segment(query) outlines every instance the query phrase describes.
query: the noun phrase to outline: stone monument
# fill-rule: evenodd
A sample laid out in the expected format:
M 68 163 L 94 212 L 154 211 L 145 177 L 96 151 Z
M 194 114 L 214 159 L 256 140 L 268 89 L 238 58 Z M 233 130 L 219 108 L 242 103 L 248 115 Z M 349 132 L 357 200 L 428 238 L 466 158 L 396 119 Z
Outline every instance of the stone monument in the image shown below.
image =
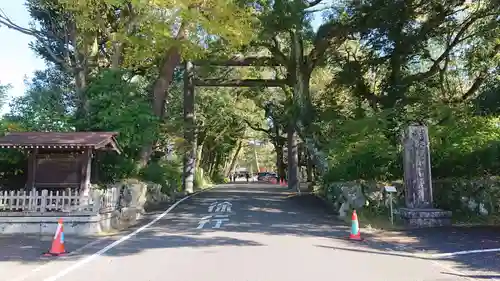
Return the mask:
M 422 125 L 410 125 L 404 133 L 402 141 L 404 148 L 403 164 L 404 168 L 404 175 L 405 197 L 406 208 L 401 208 L 400 213 L 401 217 L 406 225 L 412 227 L 429 227 L 451 225 L 451 212 L 434 208 L 433 203 L 432 180 L 431 174 L 430 153 L 429 140 L 427 127 Z

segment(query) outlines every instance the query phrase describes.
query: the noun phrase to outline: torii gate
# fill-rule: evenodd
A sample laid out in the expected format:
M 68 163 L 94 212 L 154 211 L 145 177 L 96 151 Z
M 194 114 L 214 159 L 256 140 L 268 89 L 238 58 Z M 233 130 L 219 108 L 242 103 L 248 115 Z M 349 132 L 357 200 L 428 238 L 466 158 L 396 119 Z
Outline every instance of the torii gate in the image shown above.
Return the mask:
M 247 58 L 237 58 L 225 61 L 188 61 L 184 62 L 184 125 L 184 138 L 187 143 L 187 150 L 184 155 L 183 172 L 183 188 L 187 193 L 192 193 L 194 189 L 194 182 L 196 166 L 196 154 L 197 146 L 195 118 L 195 96 L 194 92 L 195 86 L 214 87 L 278 87 L 286 85 L 293 86 L 288 79 L 232 79 L 228 80 L 220 79 L 197 79 L 195 76 L 195 66 L 238 66 L 242 67 L 255 66 L 265 66 L 270 67 L 285 66 L 272 58 L 266 57 L 249 57 Z M 298 154 L 295 139 L 292 143 L 296 145 L 292 148 L 294 155 L 289 161 L 288 169 L 289 181 L 294 180 L 298 185 Z

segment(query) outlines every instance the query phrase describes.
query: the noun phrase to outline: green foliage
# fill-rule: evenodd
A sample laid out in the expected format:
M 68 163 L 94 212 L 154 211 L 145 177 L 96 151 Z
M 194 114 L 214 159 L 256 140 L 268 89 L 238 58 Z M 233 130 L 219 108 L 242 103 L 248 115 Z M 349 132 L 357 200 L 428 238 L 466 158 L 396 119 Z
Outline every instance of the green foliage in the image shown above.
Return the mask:
M 453 211 L 455 216 L 462 219 L 477 215 L 480 211 L 479 202 L 484 204 L 484 208 L 490 215 L 493 214 L 500 215 L 500 179 L 497 177 L 482 177 L 484 178 L 464 179 L 453 179 L 453 178 L 437 180 L 433 183 L 434 198 L 437 206 L 444 209 Z
M 53 65 L 36 73 L 23 97 L 15 98 L 0 130 L 64 131 L 117 131 L 123 154 L 99 154 L 96 158 L 101 182 L 108 182 L 136 176 L 161 184 L 168 191 L 179 188 L 181 177 L 179 163 L 163 159 L 167 147 L 172 147 L 180 157 L 185 151 L 182 82 L 182 70 L 173 70 L 178 60 L 198 58 L 210 54 L 220 57 L 242 52 L 246 55 L 269 55 L 284 64 L 286 69 L 264 71 L 259 67 L 233 71 L 214 67 L 198 69 L 199 76 L 225 78 L 281 76 L 302 87 L 290 88 L 237 90 L 224 88 L 196 89 L 197 166 L 195 184 L 199 187 L 209 180 L 223 183 L 238 144 L 249 139 L 270 139 L 275 144 L 283 144 L 285 127 L 296 119 L 301 121 L 297 127 L 305 141 L 310 138 L 316 150 L 327 156 L 329 171 L 325 174 L 317 173 L 326 185 L 330 196 L 338 197 L 338 187 L 330 183 L 341 181 L 388 181 L 402 178 L 400 133 L 411 122 L 426 123 L 430 129 L 433 173 L 434 178 L 471 178 L 499 174 L 500 133 L 498 126 L 498 35 L 500 30 L 494 1 L 482 1 L 466 4 L 462 1 L 426 1 L 413 5 L 400 1 L 376 0 L 336 2 L 324 8 L 324 21 L 315 33 L 311 26 L 313 19 L 305 1 L 249 1 L 219 0 L 202 2 L 96 0 L 90 1 L 64 0 L 28 0 L 28 9 L 38 29 L 33 49 Z M 5 159 L 0 163 L 5 175 L 18 173 L 24 155 L 1 151 Z M 152 105 L 161 100 L 153 89 L 159 85 L 167 94 L 164 117 L 160 120 L 153 114 Z M 137 170 L 141 152 L 153 142 L 154 158 L 144 169 Z M 238 160 L 248 166 L 255 165 L 252 150 L 245 145 Z M 275 164 L 274 154 L 263 149 L 262 165 Z M 292 59 L 296 54 L 304 60 L 298 76 Z M 296 37 L 307 52 L 301 53 L 291 42 Z M 0 86 L 0 106 L 5 100 L 6 86 Z M 170 71 L 160 67 L 164 61 L 172 62 Z M 250 133 L 247 123 L 262 129 Z M 307 81 L 294 81 L 303 75 Z M 266 118 L 272 119 L 272 126 L 268 125 Z
M 214 174 L 211 179 L 212 182 L 216 184 L 220 184 L 229 182 L 229 180 L 228 178 L 223 175 L 225 174 L 219 173 Z
M 333 140 L 328 147 L 329 149 L 330 169 L 329 173 L 324 179 L 328 181 L 351 180 L 363 179 L 368 180 L 372 179 L 383 180 L 398 178 L 401 176 L 401 164 L 399 160 L 399 152 L 397 147 L 392 146 L 390 142 L 384 136 L 384 128 L 381 124 L 379 115 L 358 120 L 349 120 L 339 124 L 336 130 L 338 137 Z
M 143 144 L 154 140 L 158 138 L 159 130 L 159 123 L 156 117 L 152 115 L 145 85 L 138 79 L 137 80 L 128 73 L 124 71 L 117 71 L 109 70 L 103 72 L 93 80 L 87 90 L 87 96 L 89 100 L 89 109 L 88 119 L 80 121 L 85 122 L 84 127 L 91 131 L 115 131 L 119 132 L 118 140 L 123 148 L 126 157 L 136 159 Z
M 486 83 L 482 89 L 477 97 L 473 101 L 476 114 L 481 115 L 491 115 L 496 116 L 500 115 L 500 76 L 497 75 L 497 77 L 495 77 Z
M 107 154 L 103 157 L 102 164 L 106 167 L 106 171 L 103 176 L 108 180 L 132 176 L 137 172 L 135 168 L 136 162 L 139 157 L 142 146 L 146 143 L 156 140 L 159 134 L 159 123 L 156 117 L 152 115 L 149 104 L 146 91 L 143 84 L 135 79 L 128 73 L 124 71 L 120 71 L 109 70 L 103 72 L 93 80 L 86 92 L 89 100 L 89 111 L 88 118 L 83 120 L 78 120 L 80 127 L 83 127 L 90 131 L 114 131 L 120 133 L 117 139 L 123 151 L 123 155 L 115 155 Z
M 9 149 L 0 149 L 0 189 L 5 188 L 16 188 L 20 186 L 24 186 L 27 179 L 26 175 L 27 161 L 27 155 L 21 151 Z M 23 128 L 18 124 L 20 123 L 5 119 L 0 121 L 0 136 L 4 136 L 6 133 L 20 130 Z
M 11 110 L 7 117 L 17 120 L 25 130 L 32 131 L 70 131 L 74 130 L 74 119 L 71 111 L 74 105 L 72 89 L 71 77 L 55 68 L 49 68 L 42 71 L 36 71 L 33 78 L 28 85 L 25 95 L 20 97 L 15 98 L 11 104 Z
M 454 116 L 441 125 L 432 125 L 430 130 L 432 174 L 434 178 L 461 177 L 475 177 L 483 175 L 497 175 L 500 171 L 500 162 L 497 157 L 500 146 L 500 135 L 499 118 L 474 116 L 468 110 L 462 111 L 455 110 Z M 337 137 L 328 145 L 330 164 L 331 169 L 325 179 L 328 181 L 353 180 L 363 179 L 368 180 L 390 180 L 401 179 L 403 175 L 401 151 L 402 147 L 392 145 L 384 135 L 383 116 L 373 116 L 357 120 L 349 120 L 337 125 L 336 130 Z
M 159 162 L 152 162 L 145 168 L 139 174 L 142 179 L 156 183 L 162 185 L 162 192 L 169 194 L 173 192 L 181 191 L 182 181 L 181 183 L 182 169 L 180 163 L 173 161 L 163 161 Z
M 430 133 L 431 137 L 432 160 L 433 170 L 433 177 L 437 178 L 452 177 L 467 177 L 472 178 L 485 175 L 496 175 L 500 174 L 500 162 L 498 158 L 500 146 L 500 119 L 495 117 L 491 117 L 471 116 L 471 114 L 462 114 L 457 110 L 453 119 L 448 121 L 445 126 L 433 126 Z
M 8 85 L 4 85 L 0 84 L 0 108 L 2 108 L 5 104 L 7 100 L 8 95 L 8 91 L 11 89 L 11 85 L 7 84 Z
M 201 188 L 210 181 L 208 179 L 205 175 L 203 168 L 197 167 L 196 168 L 196 169 L 194 181 L 194 187 L 197 188 Z

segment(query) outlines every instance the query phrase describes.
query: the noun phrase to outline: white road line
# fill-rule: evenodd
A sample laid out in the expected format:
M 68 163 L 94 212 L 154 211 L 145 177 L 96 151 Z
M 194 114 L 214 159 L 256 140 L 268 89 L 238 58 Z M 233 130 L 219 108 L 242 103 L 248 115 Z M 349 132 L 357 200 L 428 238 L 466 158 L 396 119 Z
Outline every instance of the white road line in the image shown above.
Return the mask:
M 55 260 L 53 259 L 49 260 L 45 259 L 41 259 L 42 261 L 46 261 L 46 262 L 30 271 L 27 274 L 19 276 L 15 278 L 10 280 L 11 281 L 21 281 L 25 280 L 30 277 L 34 274 L 42 270 L 51 265 Z M 73 256 L 80 253 L 85 249 L 93 246 L 101 242 L 106 238 L 110 238 L 105 236 L 97 239 L 73 251 L 59 258 L 64 259 Z
M 435 266 L 439 267 L 446 270 L 450 273 L 452 273 L 458 276 L 464 280 L 471 281 L 477 280 L 478 279 L 468 277 L 464 272 L 459 271 L 448 265 L 446 265 L 442 263 L 435 260 L 431 260 L 431 263 Z
M 55 281 L 63 277 L 72 271 L 86 264 L 105 253 L 122 243 L 137 235 L 139 233 L 145 230 L 157 222 L 164 217 L 176 207 L 181 203 L 186 200 L 195 195 L 199 194 L 200 193 L 195 193 L 185 197 L 180 200 L 176 202 L 165 211 L 156 217 L 155 219 L 131 233 L 110 244 L 97 252 L 83 259 L 78 261 L 55 275 L 47 278 L 42 281 Z
M 420 258 L 429 259 L 432 264 L 436 266 L 446 270 L 450 273 L 455 274 L 464 280 L 472 281 L 477 279 L 468 277 L 466 273 L 462 272 L 447 264 L 443 263 L 444 260 L 438 260 L 439 258 L 456 256 L 459 255 L 471 254 L 476 253 L 499 252 L 500 248 L 496 248 L 494 249 L 472 250 L 447 253 L 437 254 L 411 254 L 414 256 Z
M 451 257 L 461 255 L 473 254 L 478 253 L 479 253 L 500 252 L 500 248 L 494 248 L 490 249 L 484 249 L 474 250 L 460 251 L 447 253 L 433 254 L 432 253 L 431 257 L 436 258 L 440 258 Z

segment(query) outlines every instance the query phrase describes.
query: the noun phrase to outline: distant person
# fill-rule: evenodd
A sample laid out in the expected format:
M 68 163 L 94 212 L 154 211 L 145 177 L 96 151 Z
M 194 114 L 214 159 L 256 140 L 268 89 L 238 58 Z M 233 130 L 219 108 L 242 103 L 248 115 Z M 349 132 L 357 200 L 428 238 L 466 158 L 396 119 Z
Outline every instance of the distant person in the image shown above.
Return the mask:
M 245 173 L 246 181 L 249 182 L 250 174 L 249 173 Z

